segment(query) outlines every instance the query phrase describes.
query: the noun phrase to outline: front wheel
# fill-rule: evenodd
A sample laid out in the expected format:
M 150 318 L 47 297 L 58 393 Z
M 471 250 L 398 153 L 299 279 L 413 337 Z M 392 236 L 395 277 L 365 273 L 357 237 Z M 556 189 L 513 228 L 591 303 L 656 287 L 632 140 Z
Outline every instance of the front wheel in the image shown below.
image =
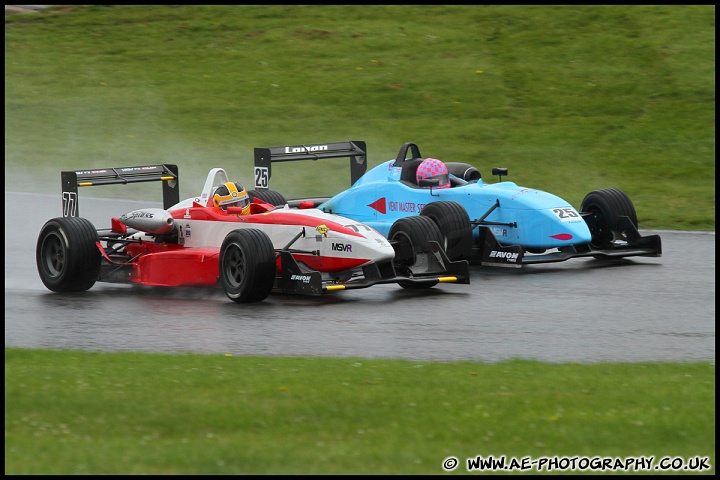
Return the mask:
M 99 276 L 101 261 L 101 255 L 96 244 L 98 240 L 97 230 L 88 219 L 77 217 L 59 217 L 46 222 L 39 235 L 36 247 L 36 261 L 38 272 L 43 283 L 49 290 L 56 292 L 73 292 L 86 291 L 94 285 Z
M 418 253 L 430 252 L 430 241 L 435 241 L 443 246 L 443 235 L 433 220 L 425 216 L 416 216 L 400 218 L 393 224 L 387 238 L 394 244 L 395 252 L 394 264 L 397 271 L 404 275 L 412 275 L 411 267 L 416 263 Z M 434 286 L 439 282 L 425 282 L 419 283 L 407 281 L 399 281 L 399 285 L 404 288 L 413 289 L 429 288 Z
M 592 214 L 584 216 L 590 230 L 592 237 L 590 244 L 595 249 L 612 249 L 614 237 L 613 231 L 620 231 L 619 216 L 627 216 L 636 228 L 638 224 L 635 208 L 626 193 L 621 190 L 613 188 L 592 191 L 586 195 L 581 205 L 581 212 Z
M 238 303 L 250 303 L 263 301 L 271 292 L 274 284 L 276 265 L 274 247 L 268 235 L 262 231 L 254 229 L 239 229 L 231 232 L 226 236 L 221 246 L 219 264 L 219 273 L 222 285 L 228 298 Z
M 420 215 L 431 218 L 439 228 L 443 238 L 441 245 L 445 250 L 449 259 L 452 261 L 468 259 L 471 255 L 473 242 L 472 233 L 472 228 L 469 216 L 465 209 L 460 203 L 452 201 L 438 201 L 429 203 L 421 210 Z

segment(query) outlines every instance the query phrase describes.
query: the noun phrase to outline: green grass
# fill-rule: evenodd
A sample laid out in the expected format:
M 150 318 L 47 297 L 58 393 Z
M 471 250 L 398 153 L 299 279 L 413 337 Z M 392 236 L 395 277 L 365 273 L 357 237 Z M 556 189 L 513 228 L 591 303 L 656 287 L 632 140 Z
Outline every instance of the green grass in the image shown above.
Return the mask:
M 365 139 L 371 167 L 395 156 L 402 142 L 415 141 L 426 156 L 474 164 L 490 179 L 491 167 L 509 167 L 511 181 L 558 194 L 577 207 L 591 189 L 614 187 L 624 189 L 635 203 L 641 228 L 715 230 L 715 7 L 711 5 L 677 6 L 446 6 L 360 5 L 302 6 L 116 6 L 60 6 L 33 15 L 6 15 L 5 48 L 5 136 L 6 184 L 22 190 L 34 188 L 39 179 L 50 181 L 59 195 L 58 170 L 162 162 L 180 164 L 183 197 L 199 191 L 208 168 L 222 166 L 243 183 L 252 184 L 252 151 L 254 147 Z M 271 186 L 289 198 L 334 194 L 350 182 L 345 168 L 322 169 L 304 162 L 278 166 Z
M 711 5 L 673 6 L 364 6 L 127 6 L 60 6 L 29 15 L 5 17 L 5 190 L 42 192 L 60 195 L 59 170 L 123 166 L 162 162 L 179 164 L 183 198 L 199 192 L 210 167 L 223 167 L 236 179 L 251 186 L 253 147 L 365 139 L 370 167 L 394 157 L 403 142 L 416 142 L 425 156 L 474 164 L 491 181 L 491 167 L 509 167 L 509 181 L 561 195 L 576 207 L 590 190 L 615 186 L 626 191 L 635 203 L 641 228 L 715 230 L 715 7 Z M 452 454 L 462 460 L 480 455 L 539 456 L 707 456 L 715 463 L 715 363 L 558 365 L 516 361 L 497 364 L 418 362 L 356 359 L 276 358 L 35 351 L 5 348 L 5 474 L 442 473 L 441 461 Z M 336 193 L 350 182 L 346 169 L 305 162 L 275 167 L 271 186 L 289 198 Z M 159 200 L 159 188 L 130 187 L 86 192 Z
M 465 473 L 464 460 L 478 456 L 539 457 L 548 456 L 625 457 L 634 456 L 707 457 L 715 470 L 715 363 L 549 364 L 527 361 L 509 361 L 496 364 L 465 362 L 422 362 L 376 359 L 275 358 L 210 355 L 45 351 L 5 348 L 5 474 L 441 474 L 443 459 L 453 455 L 463 462 L 457 473 Z

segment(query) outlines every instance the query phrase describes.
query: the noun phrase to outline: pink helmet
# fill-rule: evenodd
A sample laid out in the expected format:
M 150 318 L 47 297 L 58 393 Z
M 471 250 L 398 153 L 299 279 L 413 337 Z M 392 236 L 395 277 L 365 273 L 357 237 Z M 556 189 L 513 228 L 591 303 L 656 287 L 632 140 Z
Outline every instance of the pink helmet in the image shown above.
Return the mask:
M 416 171 L 416 178 L 418 185 L 421 180 L 438 177 L 439 183 L 435 188 L 449 188 L 450 186 L 449 173 L 446 165 L 440 160 L 433 158 L 427 158 L 421 162 Z

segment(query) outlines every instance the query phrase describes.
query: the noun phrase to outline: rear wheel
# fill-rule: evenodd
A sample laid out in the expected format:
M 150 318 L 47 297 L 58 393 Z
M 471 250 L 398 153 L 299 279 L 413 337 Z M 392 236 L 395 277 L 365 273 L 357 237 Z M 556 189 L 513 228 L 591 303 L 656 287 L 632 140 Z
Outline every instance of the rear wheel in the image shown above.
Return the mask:
M 427 204 L 420 213 L 421 216 L 425 216 L 431 218 L 438 227 L 442 235 L 443 239 L 441 243 L 447 254 L 449 259 L 453 261 L 467 259 L 471 256 L 473 242 L 472 235 L 472 229 L 469 217 L 466 210 L 460 203 L 452 201 L 438 201 Z
M 248 196 L 249 195 L 251 199 L 257 198 L 265 202 L 275 206 L 281 206 L 286 205 L 287 201 L 284 196 L 280 193 L 276 191 L 268 189 L 256 189 L 254 190 L 248 191 Z
M 101 255 L 96 244 L 98 240 L 97 232 L 93 224 L 87 219 L 78 217 L 59 217 L 46 222 L 39 235 L 36 247 L 36 263 L 41 280 L 49 290 L 57 292 L 70 292 L 85 291 L 91 288 L 99 277 L 101 259 Z
M 418 253 L 431 251 L 429 241 L 435 241 L 443 246 L 443 236 L 434 221 L 428 217 L 417 216 L 402 218 L 396 221 L 391 228 L 387 238 L 394 243 L 395 255 L 394 265 L 397 271 L 406 276 L 411 274 L 411 267 L 415 264 Z M 412 289 L 431 288 L 439 282 L 425 282 L 421 283 L 401 281 L 399 285 L 404 288 Z
M 627 216 L 636 228 L 638 223 L 635 209 L 629 197 L 621 190 L 613 188 L 591 191 L 584 199 L 581 205 L 581 212 L 593 214 L 585 217 L 592 236 L 590 246 L 597 249 L 605 249 L 612 248 L 612 243 L 614 239 L 613 230 L 620 230 L 618 220 L 620 216 Z
M 262 301 L 271 293 L 274 283 L 276 267 L 274 247 L 268 235 L 257 229 L 239 229 L 231 232 L 225 237 L 221 247 L 219 265 L 221 283 L 228 297 L 236 303 L 250 303 Z

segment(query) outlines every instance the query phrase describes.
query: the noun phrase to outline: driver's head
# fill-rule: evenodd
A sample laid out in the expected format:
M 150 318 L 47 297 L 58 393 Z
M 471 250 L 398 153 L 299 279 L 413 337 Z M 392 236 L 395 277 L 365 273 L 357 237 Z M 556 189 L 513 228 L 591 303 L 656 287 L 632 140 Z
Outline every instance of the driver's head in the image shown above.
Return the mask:
M 451 186 L 447 166 L 440 160 L 433 158 L 427 158 L 421 162 L 416 171 L 416 178 L 418 185 L 421 180 L 432 179 L 437 178 L 438 184 L 433 188 L 448 188 Z
M 216 208 L 220 208 L 226 211 L 228 206 L 238 207 L 242 207 L 242 214 L 246 215 L 250 213 L 250 199 L 245 189 L 240 184 L 232 182 L 227 182 L 217 188 L 213 197 L 213 204 Z

